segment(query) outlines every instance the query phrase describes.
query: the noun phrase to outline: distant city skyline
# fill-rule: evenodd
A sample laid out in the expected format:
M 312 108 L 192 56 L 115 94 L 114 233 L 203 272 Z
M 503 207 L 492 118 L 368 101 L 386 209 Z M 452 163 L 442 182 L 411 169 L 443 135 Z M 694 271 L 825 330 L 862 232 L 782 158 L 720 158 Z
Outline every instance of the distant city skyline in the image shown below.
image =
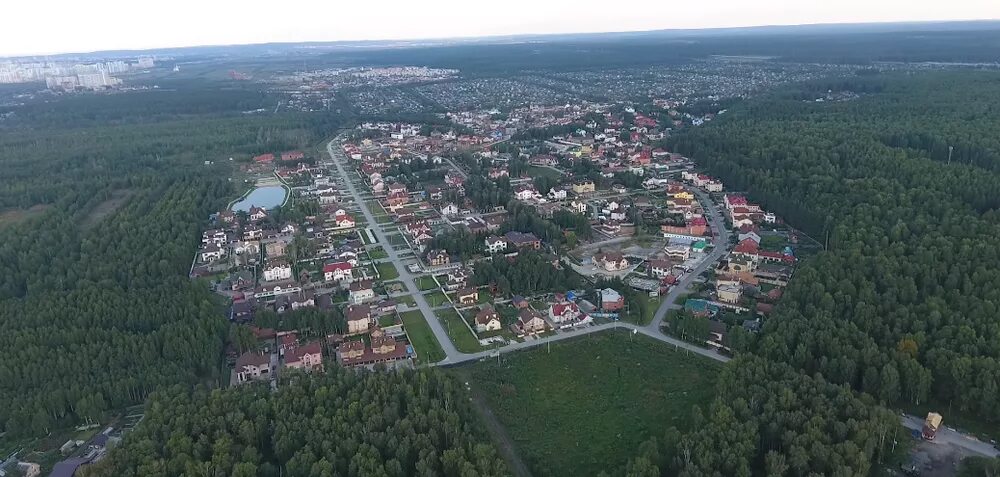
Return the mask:
M 835 2 L 792 0 L 718 0 L 707 2 L 636 0 L 620 4 L 587 0 L 511 0 L 486 6 L 458 0 L 355 2 L 316 2 L 304 0 L 269 1 L 249 0 L 240 3 L 175 0 L 169 7 L 152 10 L 128 0 L 106 0 L 93 3 L 54 0 L 49 2 L 15 2 L 2 8 L 9 21 L 0 32 L 0 56 L 24 56 L 116 50 L 137 50 L 177 47 L 311 41 L 408 40 L 509 35 L 585 33 L 816 24 L 976 20 L 1000 19 L 1000 3 L 995 0 L 954 0 L 950 2 L 912 2 L 905 0 L 843 0 Z

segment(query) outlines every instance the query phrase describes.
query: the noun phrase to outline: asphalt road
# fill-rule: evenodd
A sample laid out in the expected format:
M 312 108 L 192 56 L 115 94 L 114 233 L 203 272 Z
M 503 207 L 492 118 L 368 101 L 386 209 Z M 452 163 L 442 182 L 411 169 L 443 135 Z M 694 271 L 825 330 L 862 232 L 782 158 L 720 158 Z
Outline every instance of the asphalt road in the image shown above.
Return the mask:
M 674 303 L 681 294 L 687 292 L 692 284 L 697 280 L 699 275 L 728 253 L 728 249 L 731 232 L 726 228 L 724 219 L 708 195 L 700 190 L 695 189 L 695 193 L 707 214 L 709 223 L 715 237 L 713 250 L 706 259 L 701 262 L 692 272 L 684 276 L 664 297 L 652 320 L 645 328 L 653 334 L 662 334 L 661 327 L 667 313 L 670 309 L 681 308 Z
M 953 445 L 973 453 L 987 457 L 1000 457 L 1000 452 L 989 443 L 981 441 L 973 437 L 950 429 L 946 427 L 942 427 L 937 433 L 934 440 L 928 442 L 933 445 Z M 902 425 L 908 429 L 921 431 L 924 420 L 918 417 L 904 414 L 901 418 Z
M 343 180 L 343 184 L 354 199 L 360 211 L 367 221 L 376 237 L 383 247 L 388 256 L 388 260 L 392 262 L 399 272 L 399 279 L 413 298 L 446 355 L 442 364 L 462 355 L 454 346 L 443 327 L 435 317 L 433 310 L 417 287 L 413 276 L 409 271 L 395 249 L 390 243 L 387 235 L 378 224 L 367 203 L 359 192 L 344 166 L 345 158 L 339 148 L 339 137 L 328 143 L 327 149 L 332 161 Z

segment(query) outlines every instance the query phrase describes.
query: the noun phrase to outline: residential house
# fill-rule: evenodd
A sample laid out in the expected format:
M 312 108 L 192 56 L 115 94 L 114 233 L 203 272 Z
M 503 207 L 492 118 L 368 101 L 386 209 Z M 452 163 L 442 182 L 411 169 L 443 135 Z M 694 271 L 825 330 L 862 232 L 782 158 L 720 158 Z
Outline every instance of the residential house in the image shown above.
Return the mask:
M 226 230 L 216 229 L 211 229 L 203 232 L 202 243 L 204 245 L 214 244 L 220 247 L 225 246 L 229 241 L 229 235 Z
M 254 222 L 257 222 L 267 218 L 268 215 L 266 209 L 259 207 L 254 206 L 250 208 L 248 215 L 249 219 Z
M 515 188 L 514 195 L 516 199 L 524 201 L 529 201 L 537 197 L 540 197 L 540 194 L 535 190 L 533 186 L 527 185 L 521 185 Z
M 454 269 L 448 272 L 447 277 L 447 281 L 445 284 L 445 288 L 450 291 L 459 289 L 467 286 L 469 274 L 465 269 L 458 268 L 460 269 Z
M 479 295 L 477 289 L 471 287 L 460 290 L 457 294 L 457 298 L 460 304 L 464 305 L 468 305 L 475 304 L 479 298 Z
M 273 373 L 271 366 L 271 358 L 269 354 L 263 354 L 252 351 L 249 351 L 240 356 L 236 361 L 237 383 L 244 383 L 253 380 L 268 380 Z
M 328 282 L 345 283 L 343 282 L 350 283 L 353 279 L 353 267 L 351 263 L 347 262 L 335 262 L 331 263 L 325 264 L 323 270 L 324 276 L 324 280 Z
M 727 284 L 718 286 L 716 290 L 719 300 L 726 303 L 735 304 L 739 302 L 742 295 L 742 289 L 739 285 Z
M 505 237 L 495 236 L 490 236 L 485 240 L 487 252 L 493 254 L 493 253 L 504 252 L 506 251 L 508 245 L 508 241 Z
M 609 272 L 615 272 L 624 270 L 628 268 L 629 264 L 626 258 L 619 252 L 603 252 L 596 254 L 593 258 L 594 264 Z
M 491 305 L 485 305 L 475 316 L 476 329 L 479 333 L 499 330 L 501 327 L 501 323 L 499 315 Z
M 549 327 L 540 314 L 530 309 L 521 309 L 519 313 L 519 317 L 517 321 L 513 326 L 513 330 L 520 336 L 537 334 L 543 332 Z
M 624 307 L 624 298 L 620 293 L 613 289 L 609 288 L 606 288 L 600 291 L 601 299 L 601 309 L 607 312 L 614 312 L 620 310 Z
M 539 249 L 541 243 L 537 236 L 532 233 L 526 233 L 514 231 L 509 231 L 504 236 L 509 244 L 519 249 L 526 248 Z
M 285 366 L 288 368 L 305 370 L 307 372 L 323 370 L 322 353 L 322 344 L 318 341 L 313 341 L 301 346 L 296 347 L 285 353 Z
M 441 208 L 441 214 L 445 216 L 455 216 L 459 214 L 459 207 L 453 203 L 449 203 Z
M 575 194 L 583 194 L 592 193 L 596 190 L 595 182 L 588 180 L 576 182 L 572 185 L 572 189 Z
M 210 262 L 221 259 L 226 256 L 226 250 L 213 243 L 211 243 L 203 248 L 200 252 L 201 261 L 206 262 Z
M 680 261 L 684 261 L 690 259 L 690 246 L 677 244 L 673 244 L 666 247 L 665 248 L 666 255 L 670 258 Z
M 282 259 L 271 260 L 262 270 L 263 281 L 271 282 L 283 280 L 287 280 L 292 278 L 292 267 L 288 262 Z
M 547 195 L 549 199 L 554 200 L 565 200 L 567 197 L 567 193 L 565 189 L 561 188 L 550 188 L 550 189 Z
M 346 312 L 346 320 L 348 327 L 348 334 L 354 334 L 367 333 L 373 322 L 371 307 L 366 304 L 348 305 Z
M 243 228 L 243 240 L 248 241 L 257 240 L 263 238 L 264 232 L 262 228 L 258 226 L 254 225 L 250 225 Z
M 427 261 L 430 266 L 439 266 L 448 265 L 451 261 L 450 255 L 448 254 L 446 250 L 430 250 L 427 255 Z
M 352 304 L 360 304 L 375 299 L 375 294 L 370 280 L 363 280 L 361 281 L 356 281 L 351 283 L 349 291 L 349 299 Z
M 564 303 L 556 303 L 551 305 L 549 309 L 549 317 L 553 322 L 558 323 L 571 322 L 577 320 L 581 314 L 580 310 L 576 303 L 568 302 Z
M 287 243 L 283 240 L 276 240 L 265 245 L 265 251 L 268 258 L 282 257 L 286 254 L 287 250 Z
M 256 256 L 260 254 L 260 243 L 257 241 L 237 241 L 233 246 L 233 252 L 237 255 L 245 255 Z
M 649 263 L 649 271 L 650 275 L 659 278 L 663 278 L 671 274 L 672 267 L 672 263 L 667 260 L 651 260 Z
M 587 212 L 587 204 L 582 201 L 577 201 L 575 200 L 570 202 L 569 209 L 577 213 L 584 214 Z

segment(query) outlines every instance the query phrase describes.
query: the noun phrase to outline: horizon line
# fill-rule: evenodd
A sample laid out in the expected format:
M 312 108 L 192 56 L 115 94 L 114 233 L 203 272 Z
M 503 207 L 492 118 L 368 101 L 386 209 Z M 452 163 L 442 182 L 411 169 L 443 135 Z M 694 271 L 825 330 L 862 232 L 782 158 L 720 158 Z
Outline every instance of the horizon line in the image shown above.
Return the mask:
M 342 45 L 372 43 L 415 42 L 449 42 L 464 42 L 482 40 L 496 40 L 541 37 L 559 37 L 581 35 L 616 35 L 629 34 L 670 33 L 753 30 L 772 28 L 802 28 L 831 26 L 840 27 L 863 26 L 914 25 L 980 23 L 1000 22 L 1000 18 L 980 18 L 975 19 L 921 20 L 898 20 L 855 22 L 782 23 L 766 24 L 719 26 L 713 26 L 697 28 L 662 28 L 639 30 L 620 30 L 541 33 L 536 32 L 488 35 L 480 36 L 476 35 L 440 37 L 419 37 L 367 39 L 278 41 L 255 43 L 222 43 L 162 46 L 135 48 L 111 48 L 86 51 L 68 51 L 41 53 L 9 54 L 0 54 L 0 58 L 5 60 L 67 56 L 86 56 L 115 53 L 137 53 L 173 50 L 267 46 L 322 45 Z

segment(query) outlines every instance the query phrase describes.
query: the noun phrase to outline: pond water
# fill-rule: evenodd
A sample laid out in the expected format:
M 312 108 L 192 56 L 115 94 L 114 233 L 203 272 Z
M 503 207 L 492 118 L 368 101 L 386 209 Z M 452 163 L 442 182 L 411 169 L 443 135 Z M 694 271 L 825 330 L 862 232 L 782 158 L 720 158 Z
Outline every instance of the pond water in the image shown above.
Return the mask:
M 268 186 L 264 187 L 259 187 L 255 189 L 243 199 L 233 204 L 232 211 L 241 211 L 248 212 L 251 207 L 261 207 L 267 209 L 272 209 L 278 207 L 284 202 L 286 192 L 284 188 L 280 186 Z

